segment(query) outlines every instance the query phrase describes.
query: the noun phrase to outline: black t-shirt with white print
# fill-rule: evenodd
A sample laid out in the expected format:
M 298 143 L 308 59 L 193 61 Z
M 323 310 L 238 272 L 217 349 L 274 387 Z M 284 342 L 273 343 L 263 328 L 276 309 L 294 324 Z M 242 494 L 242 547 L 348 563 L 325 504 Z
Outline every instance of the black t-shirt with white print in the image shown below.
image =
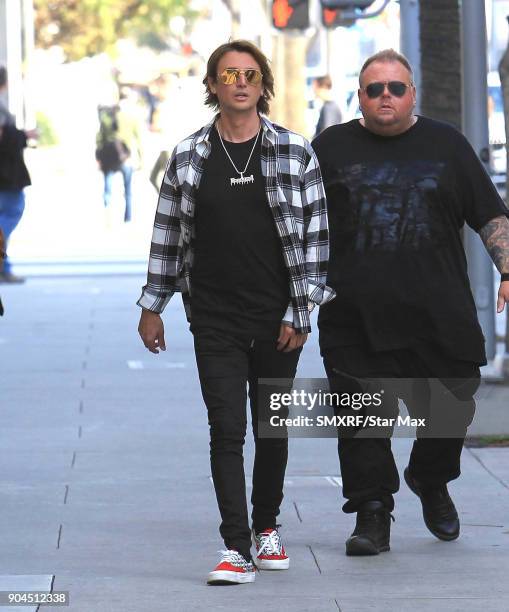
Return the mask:
M 253 178 L 241 184 L 237 173 L 225 152 L 215 127 L 211 131 L 211 151 L 204 164 L 203 175 L 197 192 L 195 218 L 195 251 L 191 277 L 191 331 L 206 327 L 226 331 L 241 336 L 260 339 L 277 339 L 282 319 L 290 301 L 289 276 L 284 260 L 282 246 L 267 199 L 261 168 L 261 133 L 244 176 Z M 255 142 L 255 138 L 241 143 L 224 142 L 226 147 L 237 168 L 243 171 Z
M 356 120 L 329 128 L 312 142 L 322 170 L 327 197 L 331 247 L 328 282 L 337 292 L 337 298 L 320 309 L 319 322 L 321 352 L 335 346 L 366 343 L 376 352 L 416 346 L 423 341 L 435 343 L 453 358 L 483 364 L 486 360 L 484 343 L 467 274 L 467 264 L 460 231 L 465 222 L 476 231 L 496 216 L 507 215 L 508 211 L 472 148 L 463 135 L 449 125 L 420 116 L 411 128 L 398 136 L 384 137 L 373 134 Z

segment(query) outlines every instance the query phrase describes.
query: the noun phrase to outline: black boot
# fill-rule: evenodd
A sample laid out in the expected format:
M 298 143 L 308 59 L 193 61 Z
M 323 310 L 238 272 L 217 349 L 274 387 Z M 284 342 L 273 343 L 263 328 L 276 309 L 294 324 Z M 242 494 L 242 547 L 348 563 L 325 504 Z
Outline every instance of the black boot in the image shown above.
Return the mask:
M 357 515 L 356 526 L 352 534 L 346 542 L 346 552 L 347 556 L 355 556 L 374 555 L 390 550 L 390 521 L 394 519 L 382 502 L 378 501 L 370 501 L 363 504 L 358 508 Z
M 445 484 L 434 487 L 425 487 L 419 484 L 411 475 L 408 467 L 404 471 L 404 477 L 408 486 L 421 500 L 424 521 L 427 527 L 433 535 L 442 540 L 449 541 L 457 539 L 460 532 L 460 527 L 459 518 L 454 504 L 448 493 L 447 485 Z

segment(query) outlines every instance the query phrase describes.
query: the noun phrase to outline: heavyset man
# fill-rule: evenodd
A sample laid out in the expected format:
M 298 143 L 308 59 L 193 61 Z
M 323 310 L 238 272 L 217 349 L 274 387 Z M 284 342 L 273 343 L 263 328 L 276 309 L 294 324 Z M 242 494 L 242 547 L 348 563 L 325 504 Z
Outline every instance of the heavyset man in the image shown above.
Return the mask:
M 138 304 L 143 308 L 138 331 L 150 352 L 165 350 L 164 330 L 160 314 L 175 291 L 181 291 L 194 338 L 196 359 L 210 427 L 211 470 L 222 521 L 220 529 L 226 548 L 218 565 L 207 577 L 210 584 L 252 582 L 255 577 L 250 550 L 252 535 L 256 548 L 256 565 L 263 569 L 286 569 L 290 564 L 275 523 L 283 497 L 283 486 L 287 457 L 287 438 L 258 438 L 257 379 L 262 378 L 294 378 L 300 352 L 310 330 L 309 309 L 332 299 L 334 293 L 325 285 L 328 254 L 328 232 L 325 201 L 320 173 L 313 150 L 304 138 L 272 123 L 261 114 L 267 112 L 275 83 L 266 57 L 248 41 L 234 41 L 217 48 L 209 58 L 205 80 L 207 105 L 220 110 L 215 119 L 177 145 L 170 158 L 160 192 L 152 240 L 147 283 Z M 246 431 L 246 386 L 248 384 L 255 446 L 252 499 L 252 534 L 248 522 L 242 449 Z
M 416 92 L 408 60 L 391 49 L 370 57 L 361 69 L 358 95 L 363 118 L 327 129 L 313 143 L 322 171 L 327 194 L 331 247 L 328 282 L 338 293 L 337 299 L 319 310 L 320 347 L 331 386 L 339 391 L 370 378 L 411 379 L 404 399 L 409 411 L 428 418 L 427 428 L 419 429 L 404 476 L 409 488 L 420 498 L 426 527 L 441 540 L 457 539 L 460 527 L 457 513 L 446 484 L 460 475 L 460 456 L 467 428 L 475 411 L 473 396 L 479 384 L 479 366 L 486 363 L 484 342 L 468 280 L 466 260 L 460 233 L 465 222 L 479 234 L 501 275 L 497 309 L 500 313 L 509 299 L 509 214 L 485 170 L 465 138 L 451 126 L 414 114 Z M 374 431 L 341 431 L 338 443 L 346 513 L 357 513 L 356 529 L 346 543 L 347 555 L 368 555 L 390 550 L 390 515 L 400 483 L 388 436 L 380 436 Z M 441 418 L 454 411 L 452 430 L 433 426 L 432 414 Z M 445 390 L 437 407 L 430 398 L 439 379 Z M 397 411 L 397 395 L 386 397 L 384 410 Z

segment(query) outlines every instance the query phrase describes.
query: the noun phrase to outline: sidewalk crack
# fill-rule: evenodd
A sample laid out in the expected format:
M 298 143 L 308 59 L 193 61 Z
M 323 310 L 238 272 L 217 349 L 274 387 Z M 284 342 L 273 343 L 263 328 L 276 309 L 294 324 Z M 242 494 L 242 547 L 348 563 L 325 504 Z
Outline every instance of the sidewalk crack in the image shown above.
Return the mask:
M 467 447 L 468 452 L 474 457 L 474 458 L 484 469 L 486 471 L 505 488 L 509 490 L 509 486 L 505 481 L 500 478 L 486 466 L 480 457 L 474 452 L 473 453 L 473 449 Z
M 60 548 L 60 544 L 61 540 L 62 532 L 63 527 L 62 524 L 60 524 L 59 529 L 57 543 L 57 547 L 55 548 L 59 549 Z
M 315 554 L 311 546 L 312 545 L 307 545 L 310 551 L 315 563 L 320 574 L 322 573 L 322 572 Z

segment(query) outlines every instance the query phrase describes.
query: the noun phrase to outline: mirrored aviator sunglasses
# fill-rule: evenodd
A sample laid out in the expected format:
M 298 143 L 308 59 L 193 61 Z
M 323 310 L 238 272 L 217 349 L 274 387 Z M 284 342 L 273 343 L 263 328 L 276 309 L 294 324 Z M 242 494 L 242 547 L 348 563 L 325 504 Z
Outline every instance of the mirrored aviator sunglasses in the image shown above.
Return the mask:
M 370 99 L 374 99 L 380 97 L 384 93 L 386 84 L 388 90 L 390 94 L 400 98 L 404 96 L 406 92 L 407 88 L 411 87 L 411 85 L 408 85 L 403 82 L 399 81 L 391 81 L 387 82 L 375 82 L 371 83 L 365 87 L 365 91 L 367 95 Z
M 262 73 L 255 69 L 246 69 L 226 68 L 219 76 L 223 84 L 227 85 L 231 85 L 236 83 L 238 78 L 242 74 L 244 75 L 247 82 L 252 85 L 258 85 L 262 80 Z

